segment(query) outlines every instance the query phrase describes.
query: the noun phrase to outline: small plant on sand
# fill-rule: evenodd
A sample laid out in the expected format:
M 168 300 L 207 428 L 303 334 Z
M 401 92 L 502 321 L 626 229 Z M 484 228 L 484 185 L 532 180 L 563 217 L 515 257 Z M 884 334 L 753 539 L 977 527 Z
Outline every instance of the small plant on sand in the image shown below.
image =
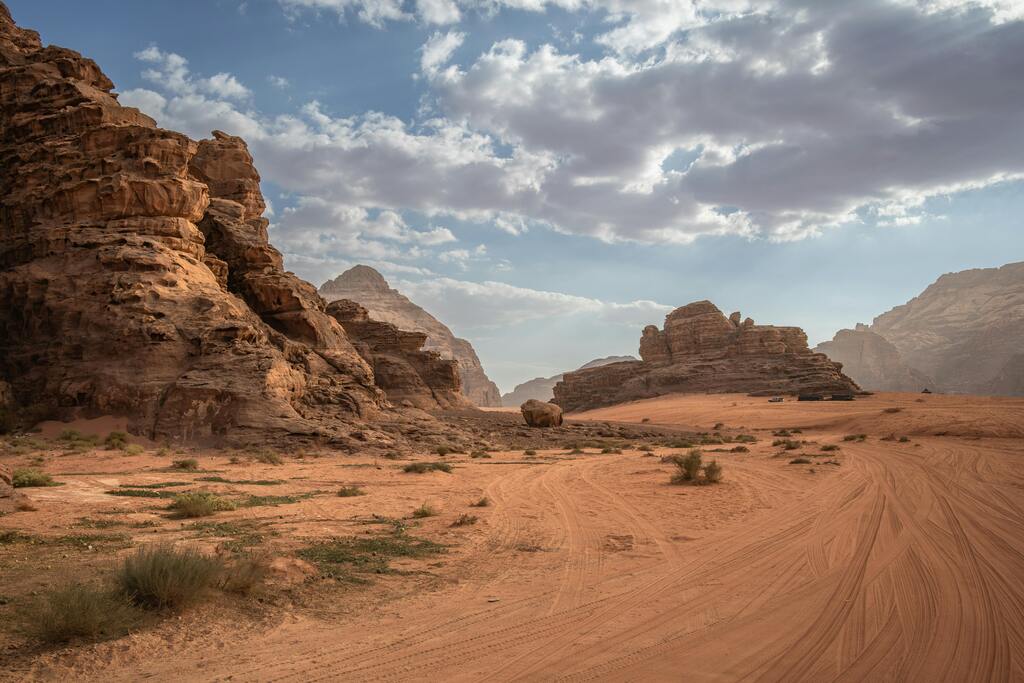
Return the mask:
M 689 454 L 674 461 L 678 468 L 678 472 L 673 475 L 671 482 L 675 484 L 694 481 L 697 477 L 702 467 L 702 452 L 698 449 L 692 449 Z
M 754 435 L 741 434 L 735 437 L 735 441 L 739 443 L 756 443 L 757 439 Z
M 170 468 L 185 471 L 197 471 L 199 467 L 198 461 L 194 458 L 187 458 L 185 459 L 180 459 L 172 461 Z
M 59 587 L 46 590 L 25 614 L 25 629 L 34 637 L 46 643 L 55 644 L 79 639 L 94 640 L 119 637 L 127 633 L 138 620 L 138 615 L 123 596 L 107 589 L 81 583 L 70 583 Z
M 654 448 L 649 445 L 645 444 L 638 447 L 637 450 L 641 452 L 649 453 L 654 451 Z
M 524 455 L 529 456 L 533 456 L 537 455 L 537 451 L 533 449 L 528 449 L 524 450 Z
M 798 441 L 790 439 L 778 439 L 772 442 L 772 447 L 781 447 L 785 450 L 796 450 L 801 447 L 801 443 Z
M 713 484 L 719 483 L 723 477 L 723 468 L 714 460 L 703 467 L 703 473 L 704 475 L 702 483 Z
M 60 484 L 54 481 L 52 477 L 48 474 L 35 469 L 27 468 L 14 469 L 12 476 L 12 485 L 14 488 L 33 487 L 46 487 L 59 486 Z
M 420 507 L 413 510 L 412 515 L 413 518 L 424 518 L 436 516 L 438 512 L 435 508 L 424 502 Z
M 781 429 L 773 431 L 773 436 L 782 437 L 787 437 L 791 436 L 791 432 L 787 429 Z
M 283 465 L 283 459 L 275 452 L 268 450 L 261 450 L 256 453 L 254 457 L 256 461 L 263 464 L 278 465 Z
M 487 507 L 491 505 L 491 500 L 486 496 L 484 496 L 469 505 L 472 507 Z
M 459 516 L 451 525 L 453 527 L 459 527 L 471 525 L 476 524 L 478 520 L 478 517 L 464 513 Z
M 569 455 L 578 455 L 583 454 L 586 452 L 585 451 L 579 448 L 574 448 L 569 451 L 568 452 Z
M 908 443 L 910 442 L 910 438 L 906 436 L 901 436 L 898 441 L 901 443 Z
M 893 414 L 901 412 L 902 412 L 902 408 L 898 407 L 890 407 L 883 409 L 882 413 Z
M 440 471 L 448 473 L 452 472 L 452 467 L 449 463 L 437 462 L 430 463 L 426 462 L 417 462 L 408 464 L 403 467 L 403 471 L 407 473 L 426 473 L 434 471 Z
M 446 456 L 452 452 L 451 448 L 445 445 L 438 445 L 435 449 L 435 453 L 439 456 Z
M 340 488 L 337 494 L 340 497 L 355 497 L 367 495 L 367 492 L 359 486 L 352 485 Z
M 729 452 L 734 453 L 748 453 L 750 449 L 745 446 L 737 446 L 732 448 Z
M 128 443 L 126 433 L 121 431 L 111 431 L 104 440 L 104 444 L 107 450 L 124 450 Z
M 127 444 L 123 450 L 125 454 L 131 456 L 140 455 L 145 452 L 145 448 L 140 444 Z
M 804 457 L 799 457 L 791 460 L 788 464 L 810 464 L 813 462 L 809 459 Z
M 610 447 L 604 447 L 601 451 L 602 454 L 622 454 L 622 450 L 618 448 Z
M 470 457 L 474 459 L 485 458 L 483 459 L 488 459 L 492 457 L 490 454 L 485 451 L 481 450 L 475 450 L 470 453 Z
M 179 608 L 199 600 L 220 576 L 223 569 L 223 560 L 205 556 L 194 549 L 176 549 L 170 546 L 161 545 L 142 549 L 125 559 L 116 577 L 119 588 L 133 603 L 148 608 Z
M 209 492 L 195 492 L 176 495 L 169 508 L 175 512 L 175 516 L 186 518 L 194 518 L 210 516 L 217 512 L 233 510 L 236 506 L 231 501 Z
M 824 452 L 831 452 L 840 451 L 840 446 L 833 444 L 826 444 L 821 446 L 820 450 Z
M 867 434 L 853 434 L 844 436 L 842 440 L 845 442 L 864 442 L 867 438 Z

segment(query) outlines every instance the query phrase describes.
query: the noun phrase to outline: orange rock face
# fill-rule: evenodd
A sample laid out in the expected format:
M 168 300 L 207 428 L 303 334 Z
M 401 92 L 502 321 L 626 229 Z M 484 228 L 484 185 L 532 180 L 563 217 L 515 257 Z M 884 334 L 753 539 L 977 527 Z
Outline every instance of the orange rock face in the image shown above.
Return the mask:
M 727 317 L 709 301 L 700 301 L 674 310 L 666 318 L 664 329 L 648 325 L 643 331 L 640 342 L 641 361 L 623 362 L 567 373 L 554 389 L 554 402 L 569 410 L 580 410 L 672 393 L 715 393 L 738 392 L 760 394 L 817 392 L 826 393 L 849 393 L 858 389 L 857 385 L 840 371 L 842 366 L 829 360 L 825 355 L 808 350 L 806 334 L 799 328 L 755 325 L 749 318 L 741 322 L 739 312 Z
M 326 436 L 344 440 L 351 427 L 390 407 L 369 363 L 357 351 L 314 287 L 283 269 L 281 256 L 269 243 L 258 174 L 243 140 L 219 133 L 198 143 L 183 135 L 155 127 L 154 121 L 135 109 L 120 107 L 112 85 L 95 63 L 68 49 L 41 46 L 37 33 L 16 27 L 0 2 L 0 286 L 0 382 L 8 382 L 15 404 L 39 417 L 126 415 L 132 431 L 154 438 L 228 438 L 236 441 L 273 434 Z

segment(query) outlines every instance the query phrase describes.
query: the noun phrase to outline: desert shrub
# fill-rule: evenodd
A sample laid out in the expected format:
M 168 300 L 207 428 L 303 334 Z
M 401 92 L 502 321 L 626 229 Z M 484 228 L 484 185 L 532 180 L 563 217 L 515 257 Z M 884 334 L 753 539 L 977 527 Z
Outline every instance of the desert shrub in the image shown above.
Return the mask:
M 721 429 L 724 427 L 724 423 L 722 422 L 716 422 L 712 429 L 716 431 Z
M 198 470 L 199 464 L 195 458 L 187 458 L 185 459 L 180 459 L 172 461 L 170 468 L 185 471 L 194 471 Z
M 791 432 L 787 429 L 781 429 L 773 431 L 773 436 L 782 437 L 787 437 L 791 436 Z
M 360 487 L 352 485 L 353 486 L 345 486 L 339 489 L 337 495 L 340 497 L 354 497 L 367 495 L 366 491 Z
M 809 459 L 804 457 L 799 457 L 790 461 L 789 464 L 810 464 L 813 462 Z
M 750 449 L 745 446 L 737 446 L 730 449 L 730 453 L 748 453 Z
M 488 459 L 493 458 L 488 452 L 480 450 L 475 450 L 470 455 L 471 458 L 477 459 L 481 458 Z
M 227 511 L 235 509 L 234 503 L 213 493 L 205 492 L 194 492 L 176 495 L 169 508 L 175 511 L 177 517 L 194 518 L 210 516 L 220 511 Z
M 128 437 L 126 433 L 121 431 L 111 431 L 104 440 L 104 444 L 108 450 L 124 450 L 128 443 L 127 439 Z
M 425 473 L 433 471 L 440 471 L 448 473 L 452 472 L 452 467 L 449 463 L 437 462 L 430 463 L 424 462 L 417 462 L 408 464 L 403 467 L 403 471 L 407 473 Z
M 802 434 L 803 430 L 799 428 L 791 428 L 790 431 L 793 434 Z
M 901 443 L 906 443 L 910 442 L 910 438 L 906 436 L 902 436 L 897 440 Z
M 735 437 L 735 441 L 741 443 L 756 443 L 757 439 L 754 435 L 741 434 Z
M 821 446 L 820 450 L 824 452 L 829 452 L 840 451 L 840 446 L 833 444 L 827 444 Z
M 896 413 L 902 412 L 902 408 L 898 407 L 890 407 L 883 409 L 883 413 L 893 414 Z
M 43 487 L 58 486 L 59 484 L 53 480 L 52 476 L 38 470 L 30 468 L 18 468 L 13 471 L 12 476 L 12 484 L 14 488 L 33 487 Z
M 689 454 L 684 457 L 676 456 L 674 461 L 679 471 L 671 478 L 672 483 L 681 483 L 694 481 L 700 472 L 702 465 L 702 457 L 700 449 L 692 449 Z
M 648 423 L 650 422 L 650 418 L 646 417 L 645 417 L 640 421 L 643 423 Z
M 417 518 L 424 518 L 436 516 L 438 512 L 435 508 L 424 502 L 420 507 L 413 510 L 412 517 Z
M 530 456 L 534 456 L 537 455 L 537 451 L 533 449 L 528 449 L 524 450 L 524 455 Z
M 601 451 L 602 454 L 621 454 L 622 450 L 618 448 L 610 447 L 604 447 Z
M 453 527 L 459 527 L 471 525 L 476 524 L 478 520 L 476 516 L 463 513 L 450 525 Z
M 244 463 L 244 459 L 238 456 L 233 456 L 229 458 L 229 464 L 236 465 Z
M 129 444 L 123 449 L 126 455 L 138 455 L 143 454 L 145 450 L 143 446 L 139 444 Z
M 654 449 L 649 445 L 644 444 L 638 447 L 637 450 L 643 452 L 653 452 Z
M 267 450 L 262 450 L 257 452 L 254 457 L 256 461 L 263 464 L 278 465 L 283 465 L 283 459 L 275 452 Z
M 268 572 L 268 564 L 264 558 L 246 554 L 235 558 L 222 569 L 219 587 L 226 592 L 242 595 L 248 595 L 264 581 Z
M 844 436 L 842 440 L 846 442 L 862 442 L 866 440 L 868 435 L 864 434 L 856 434 L 854 435 L 848 435 Z
M 440 445 L 435 448 L 435 453 L 440 456 L 445 456 L 452 453 L 452 449 L 445 445 Z
M 122 593 L 134 603 L 147 608 L 177 608 L 185 606 L 201 598 L 220 576 L 223 569 L 223 562 L 218 559 L 204 556 L 195 549 L 176 549 L 170 546 L 161 545 L 142 549 L 125 559 L 116 576 L 117 583 Z
M 61 643 L 77 639 L 97 639 L 118 637 L 127 633 L 138 620 L 138 616 L 121 594 L 98 587 L 81 583 L 71 583 L 45 591 L 25 615 L 26 629 L 32 636 L 46 643 Z
M 400 455 L 397 451 L 388 451 L 384 453 L 381 457 L 385 459 L 392 460 L 396 460 L 400 459 Z
M 485 496 L 483 496 L 475 502 L 470 505 L 472 507 L 487 507 L 491 505 L 491 502 L 489 498 Z
M 704 481 L 711 484 L 718 483 L 722 480 L 723 474 L 723 468 L 714 460 L 704 466 L 703 470 L 704 476 Z
M 801 443 L 798 441 L 790 439 L 778 439 L 772 442 L 772 447 L 781 447 L 785 450 L 795 450 L 801 448 Z

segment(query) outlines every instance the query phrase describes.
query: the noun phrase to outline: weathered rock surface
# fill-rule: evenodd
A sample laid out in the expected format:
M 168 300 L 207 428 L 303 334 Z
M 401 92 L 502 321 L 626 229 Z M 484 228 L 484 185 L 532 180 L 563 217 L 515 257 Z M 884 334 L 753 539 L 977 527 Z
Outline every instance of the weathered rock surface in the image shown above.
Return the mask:
M 359 354 L 373 369 L 376 385 L 382 389 L 392 403 L 429 410 L 437 408 L 458 408 L 471 406 L 461 392 L 460 378 L 457 361 L 441 358 L 437 352 L 422 350 L 427 337 L 425 333 L 400 330 L 393 324 L 372 320 L 366 309 L 354 302 L 340 298 L 328 304 L 326 312 L 340 323 Z
M 562 425 L 563 421 L 563 411 L 558 405 L 531 399 L 523 403 L 520 408 L 522 415 L 528 426 L 542 428 L 557 427 Z
M 564 372 L 550 377 L 533 379 L 515 386 L 513 391 L 502 395 L 501 400 L 503 405 L 510 406 L 521 404 L 526 401 L 532 399 L 544 402 L 550 401 L 553 397 L 553 388 L 563 378 Z M 593 360 L 576 369 L 581 370 L 605 365 L 618 362 L 638 360 L 632 356 L 612 356 Z
M 935 383 L 927 375 L 907 365 L 897 348 L 883 337 L 872 331 L 865 325 L 859 324 L 853 329 L 840 330 L 831 341 L 821 343 L 814 350 L 818 353 L 824 353 L 832 360 L 842 364 L 843 372 L 856 381 L 861 388 L 874 391 L 917 392 L 927 388 L 934 391 Z
M 476 406 L 501 406 L 499 389 L 487 376 L 474 349 L 468 341 L 454 336 L 450 329 L 422 308 L 391 287 L 382 275 L 373 268 L 362 265 L 358 265 L 320 286 L 319 293 L 328 301 L 342 298 L 354 301 L 365 307 L 374 319 L 391 323 L 402 329 L 423 332 L 428 336 L 425 349 L 438 352 L 443 358 L 453 359 L 458 362 L 463 394 Z
M 112 84 L 92 61 L 62 47 L 42 47 L 37 33 L 17 28 L 0 2 L 0 302 L 0 382 L 7 382 L 18 406 L 40 417 L 125 415 L 133 432 L 156 438 L 265 438 L 269 435 L 313 435 L 341 440 L 390 407 L 370 368 L 312 286 L 283 270 L 281 255 L 268 243 L 259 178 L 243 140 L 219 133 L 198 143 L 183 135 L 157 128 L 153 120 L 135 109 L 119 106 Z
M 933 378 L 938 389 L 945 392 L 1024 395 L 1024 364 L 1020 359 L 1024 329 L 1024 261 L 996 268 L 976 269 L 944 275 L 909 302 L 875 318 L 870 329 L 892 343 L 898 350 L 907 364 Z
M 27 500 L 25 496 L 19 492 L 13 487 L 12 476 L 12 471 L 7 465 L 0 463 L 0 514 L 7 514 L 16 511 L 20 505 L 24 504 Z
M 847 393 L 859 390 L 857 385 L 841 371 L 843 366 L 808 348 L 806 336 L 800 328 L 756 325 L 748 318 L 741 323 L 738 312 L 728 318 L 709 301 L 701 301 L 673 310 L 666 318 L 664 329 L 651 326 L 644 328 L 640 343 L 641 361 L 613 363 L 602 367 L 568 373 L 554 388 L 554 401 L 569 412 L 672 393 L 712 393 L 741 392 L 762 395 L 780 393 Z

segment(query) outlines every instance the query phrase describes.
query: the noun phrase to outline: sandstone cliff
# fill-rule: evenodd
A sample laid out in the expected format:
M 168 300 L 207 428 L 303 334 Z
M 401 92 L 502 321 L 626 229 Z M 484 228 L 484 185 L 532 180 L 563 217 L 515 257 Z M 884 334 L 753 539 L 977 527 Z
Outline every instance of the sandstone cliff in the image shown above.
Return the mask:
M 909 302 L 875 318 L 870 330 L 885 338 L 898 349 L 906 363 L 933 378 L 940 391 L 985 394 L 1024 394 L 1024 363 L 1020 357 L 1024 334 L 1024 261 L 996 268 L 977 269 L 944 275 Z
M 258 175 L 243 140 L 218 133 L 201 143 L 158 127 L 137 109 L 120 107 L 111 83 L 94 62 L 62 47 L 42 47 L 37 33 L 16 27 L 0 2 L 0 301 L 0 383 L 8 383 L 16 406 L 37 417 L 113 414 L 129 416 L 130 430 L 154 438 L 264 438 L 270 434 L 315 435 L 345 441 L 347 433 L 390 407 L 370 368 L 312 286 L 283 270 L 281 256 L 268 242 Z
M 357 265 L 321 286 L 319 292 L 328 301 L 343 298 L 357 302 L 366 308 L 374 319 L 394 324 L 401 329 L 422 332 L 427 335 L 426 350 L 436 351 L 444 358 L 452 359 L 458 362 L 463 394 L 476 406 L 501 406 L 501 400 L 498 388 L 487 376 L 474 349 L 468 341 L 455 337 L 449 328 L 399 292 L 391 288 L 383 276 L 372 268 L 362 265 Z
M 727 317 L 709 301 L 701 301 L 679 308 L 668 314 L 663 330 L 651 325 L 644 329 L 640 342 L 641 361 L 615 363 L 596 368 L 568 373 L 554 388 L 554 401 L 566 410 L 579 410 L 671 393 L 714 393 L 739 392 L 759 394 L 815 392 L 828 393 L 846 393 L 858 390 L 857 385 L 841 371 L 841 365 L 809 350 L 805 334 L 800 328 L 757 325 L 749 318 L 742 321 L 738 312 Z
M 547 402 L 553 398 L 553 388 L 563 378 L 564 373 L 550 377 L 533 379 L 515 386 L 512 392 L 507 393 L 501 396 L 502 405 L 509 406 L 517 406 L 531 399 Z M 576 369 L 582 370 L 625 361 L 636 361 L 634 356 L 611 356 L 593 360 Z
M 927 388 L 932 390 L 936 388 L 933 380 L 923 373 L 907 365 L 897 348 L 883 337 L 869 329 L 866 325 L 858 324 L 855 329 L 840 330 L 831 341 L 821 343 L 814 350 L 818 353 L 824 353 L 832 360 L 842 364 L 843 372 L 857 382 L 863 389 L 876 391 L 917 392 Z
M 400 330 L 392 324 L 371 319 L 366 309 L 352 301 L 342 299 L 331 302 L 327 307 L 327 313 L 336 319 L 342 326 L 362 358 L 373 368 L 376 385 L 382 389 L 392 403 L 424 409 L 469 407 L 469 401 L 462 395 L 457 361 L 443 359 L 436 352 L 421 350 L 426 340 L 426 333 Z

